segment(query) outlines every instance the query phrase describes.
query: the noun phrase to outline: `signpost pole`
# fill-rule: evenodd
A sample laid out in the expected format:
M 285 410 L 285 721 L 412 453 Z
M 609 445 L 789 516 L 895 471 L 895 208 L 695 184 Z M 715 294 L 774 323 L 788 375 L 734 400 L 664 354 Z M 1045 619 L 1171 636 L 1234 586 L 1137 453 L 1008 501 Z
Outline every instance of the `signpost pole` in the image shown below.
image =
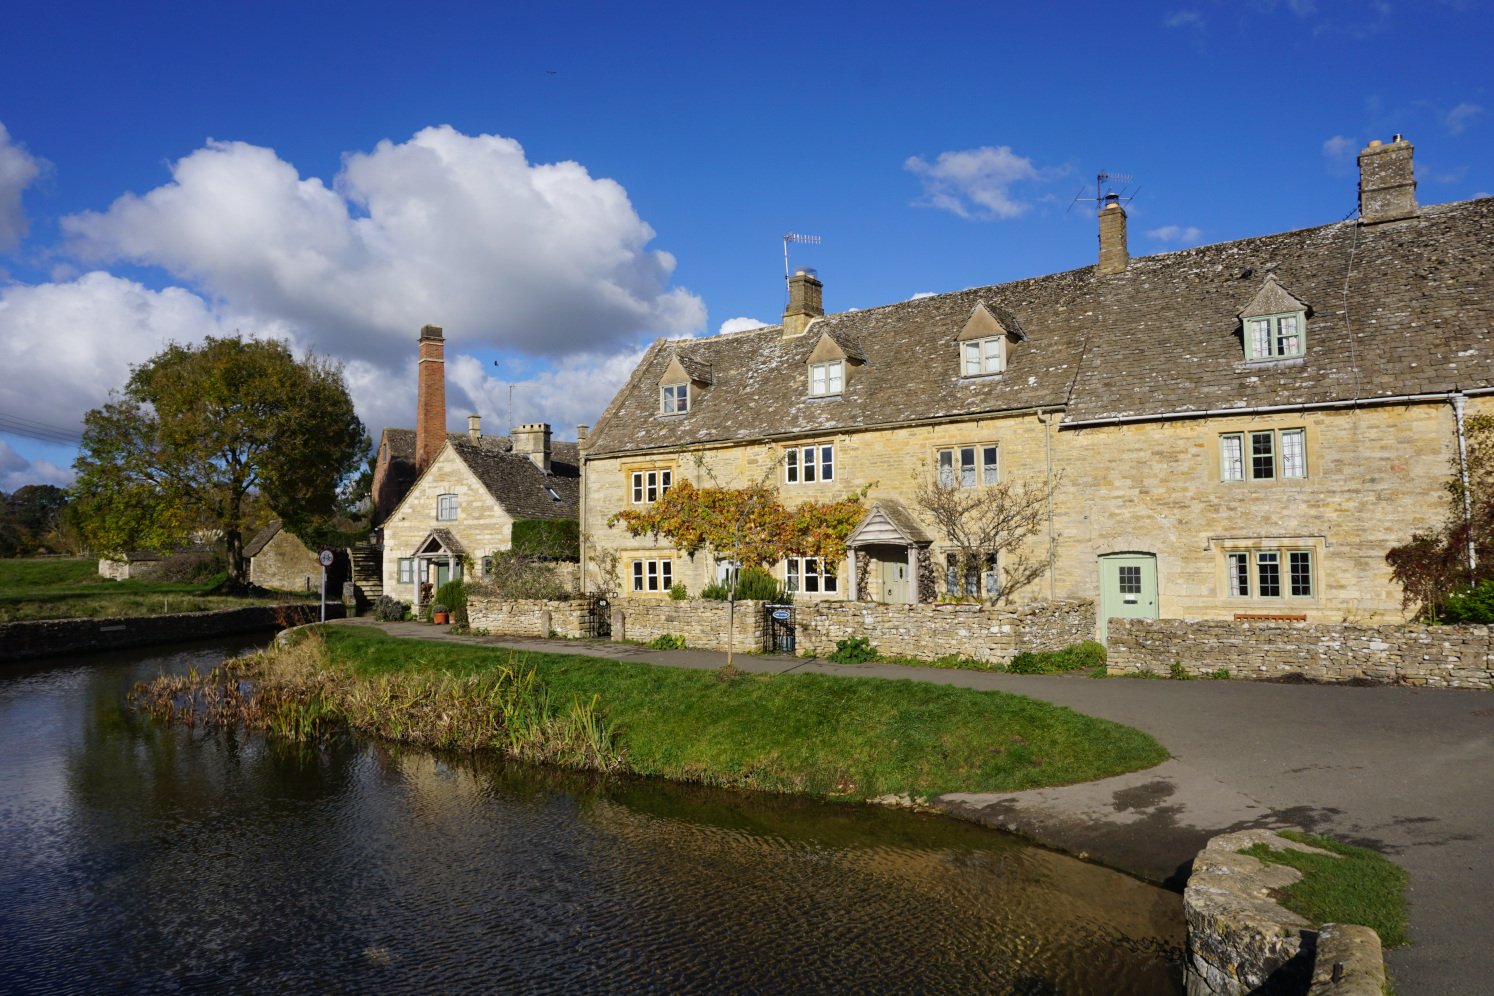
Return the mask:
M 321 566 L 321 600 L 320 621 L 326 623 L 326 602 L 327 570 L 333 564 L 335 555 L 333 550 L 329 548 L 323 548 L 320 552 L 318 560 Z

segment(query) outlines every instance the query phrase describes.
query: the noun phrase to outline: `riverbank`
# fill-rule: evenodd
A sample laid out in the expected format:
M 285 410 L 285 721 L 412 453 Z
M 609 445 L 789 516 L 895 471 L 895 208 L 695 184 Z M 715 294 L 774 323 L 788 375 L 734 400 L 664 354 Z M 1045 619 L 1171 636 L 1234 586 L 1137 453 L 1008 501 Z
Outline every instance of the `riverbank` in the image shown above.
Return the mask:
M 851 667 L 787 657 L 737 655 L 737 667 L 753 672 L 841 674 L 1014 692 L 1146 730 L 1173 756 L 1154 768 L 1089 783 L 1017 792 L 957 793 L 933 800 L 950 813 L 1180 889 L 1190 862 L 1212 836 L 1250 827 L 1294 827 L 1376 850 L 1408 870 L 1412 945 L 1387 953 L 1400 996 L 1459 996 L 1484 989 L 1490 963 L 1482 934 L 1494 915 L 1494 870 L 1484 858 L 1494 841 L 1494 700 L 1478 691 L 1400 687 L 1294 686 L 1242 681 L 1181 681 L 1000 674 L 865 664 Z M 709 671 L 719 667 L 725 655 L 700 650 L 662 651 L 615 643 L 451 636 L 445 629 L 412 623 L 376 624 L 359 618 L 338 625 L 378 625 L 392 634 L 436 641 L 587 655 Z

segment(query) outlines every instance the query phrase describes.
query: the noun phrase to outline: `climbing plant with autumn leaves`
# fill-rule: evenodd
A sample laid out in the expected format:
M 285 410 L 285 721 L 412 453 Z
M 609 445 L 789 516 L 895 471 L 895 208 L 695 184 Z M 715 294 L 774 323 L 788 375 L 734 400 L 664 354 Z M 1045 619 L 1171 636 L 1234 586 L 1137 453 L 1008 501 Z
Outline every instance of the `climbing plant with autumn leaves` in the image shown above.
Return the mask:
M 775 489 L 764 481 L 737 488 L 714 486 L 700 487 L 685 479 L 674 485 L 647 509 L 621 511 L 608 518 L 609 527 L 621 522 L 632 536 L 664 536 L 679 550 L 691 556 L 702 549 L 737 562 L 742 566 L 764 568 L 790 556 L 815 557 L 834 566 L 846 556 L 845 541 L 865 513 L 863 502 L 867 488 L 833 502 L 804 501 L 791 510 L 781 503 Z

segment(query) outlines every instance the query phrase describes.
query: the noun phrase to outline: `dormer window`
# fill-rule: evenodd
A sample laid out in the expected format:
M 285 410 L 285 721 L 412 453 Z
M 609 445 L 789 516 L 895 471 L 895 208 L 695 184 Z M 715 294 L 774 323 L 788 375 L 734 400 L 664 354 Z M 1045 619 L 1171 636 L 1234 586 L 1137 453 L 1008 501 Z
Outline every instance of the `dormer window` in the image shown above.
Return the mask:
M 1277 280 L 1274 274 L 1267 274 L 1262 287 L 1240 313 L 1244 350 L 1247 361 L 1270 361 L 1288 359 L 1305 356 L 1308 306 L 1288 292 Z
M 1004 346 L 1005 336 L 994 336 L 962 342 L 963 365 L 962 363 L 962 376 L 976 376 L 1001 372 L 1004 368 L 1005 351 Z
M 689 403 L 689 383 L 665 385 L 661 386 L 661 414 L 668 415 L 684 414 L 688 411 Z
M 817 397 L 839 395 L 843 392 L 844 378 L 844 360 L 837 359 L 823 362 L 813 363 L 809 366 L 810 382 L 810 396 Z

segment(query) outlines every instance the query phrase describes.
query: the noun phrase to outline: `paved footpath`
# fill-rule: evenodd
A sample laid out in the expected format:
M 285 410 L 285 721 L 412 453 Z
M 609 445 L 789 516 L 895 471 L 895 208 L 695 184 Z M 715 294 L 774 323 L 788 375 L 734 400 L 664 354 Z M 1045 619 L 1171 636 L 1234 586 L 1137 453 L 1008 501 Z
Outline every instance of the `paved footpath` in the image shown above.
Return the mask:
M 1467 996 L 1494 991 L 1494 707 L 1494 694 L 1481 691 L 1273 684 L 1245 681 L 1101 679 L 1075 676 L 1028 676 L 870 664 L 851 667 L 788 657 L 736 655 L 737 667 L 752 672 L 834 674 L 930 682 L 1019 693 L 1146 730 L 1167 747 L 1172 759 L 1146 771 L 1073 786 L 1011 793 L 957 794 L 936 800 L 945 811 L 1181 889 L 1190 859 L 1210 836 L 1250 826 L 1289 826 L 1374 848 L 1409 870 L 1412 945 L 1387 955 L 1399 996 Z M 428 624 L 379 624 L 393 635 L 454 640 L 712 670 L 723 665 L 725 654 L 701 650 L 657 651 L 631 644 L 452 636 Z M 359 618 L 341 624 L 374 624 Z

